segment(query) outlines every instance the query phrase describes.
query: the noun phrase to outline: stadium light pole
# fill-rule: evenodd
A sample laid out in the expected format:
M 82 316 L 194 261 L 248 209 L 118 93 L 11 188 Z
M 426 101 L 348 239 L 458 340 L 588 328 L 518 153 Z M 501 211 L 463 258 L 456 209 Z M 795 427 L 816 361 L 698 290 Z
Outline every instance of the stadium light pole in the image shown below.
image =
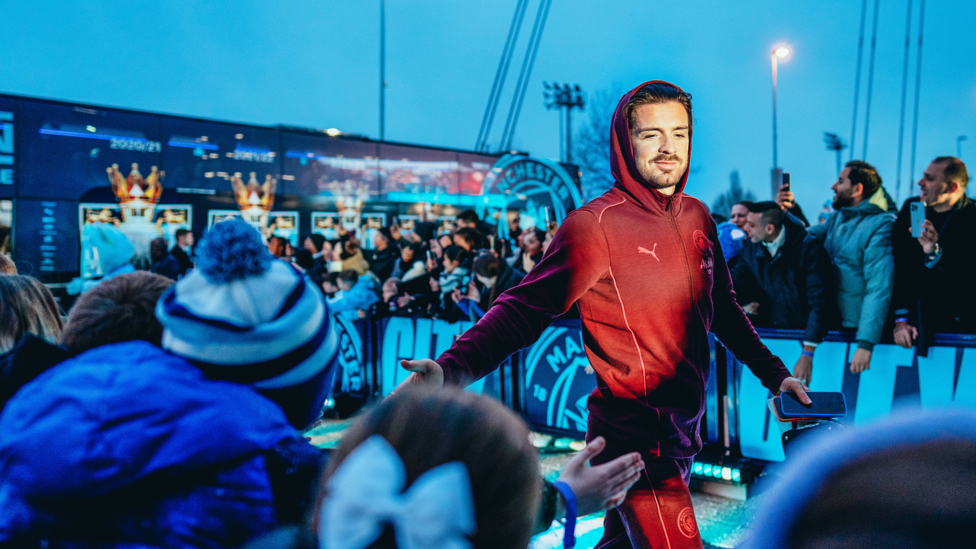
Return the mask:
M 575 108 L 583 110 L 585 106 L 585 100 L 583 92 L 578 84 L 573 86 L 565 83 L 561 86 L 557 83 L 550 84 L 543 81 L 545 104 L 547 110 L 556 109 L 565 109 L 565 160 L 568 164 L 572 162 L 572 138 L 571 111 Z
M 386 85 L 385 78 L 385 14 L 386 0 L 380 0 L 380 71 L 379 126 L 380 140 L 385 140 L 385 89 Z
M 956 138 L 957 144 L 957 158 L 961 158 L 961 143 L 969 138 L 965 135 L 961 135 Z
M 777 115 L 777 85 L 778 63 L 780 59 L 785 61 L 791 53 L 790 48 L 784 45 L 780 45 L 773 49 L 771 55 L 772 78 L 773 122 L 773 165 L 771 173 L 772 193 L 775 198 L 781 184 L 782 171 L 779 167 L 778 162 L 778 138 Z

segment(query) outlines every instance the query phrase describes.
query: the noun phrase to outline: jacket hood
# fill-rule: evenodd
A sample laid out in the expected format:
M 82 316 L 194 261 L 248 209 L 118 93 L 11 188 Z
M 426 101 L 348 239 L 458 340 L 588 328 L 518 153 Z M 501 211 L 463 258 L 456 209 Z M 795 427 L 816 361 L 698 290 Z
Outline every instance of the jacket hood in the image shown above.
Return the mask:
M 59 364 L 22 388 L 8 403 L 0 419 L 0 475 L 27 498 L 95 497 L 149 478 L 160 480 L 174 478 L 208 467 L 231 463 L 265 451 L 284 439 L 298 437 L 281 408 L 244 385 L 210 380 L 188 362 L 141 340 L 99 347 Z
M 657 83 L 678 87 L 666 81 L 652 80 L 640 84 L 622 97 L 614 111 L 611 128 L 611 156 L 610 160 L 611 170 L 617 186 L 632 196 L 645 207 L 657 204 L 663 207 L 668 203 L 669 197 L 651 187 L 638 171 L 632 149 L 629 122 L 625 112 L 625 107 L 634 95 L 645 85 Z M 679 202 L 688 178 L 688 168 L 676 185 L 674 194 L 670 198 L 671 202 Z M 690 131 L 687 164 L 690 168 L 693 132 Z
M 838 211 L 844 214 L 844 217 L 850 217 L 854 215 L 863 216 L 867 216 L 883 214 L 889 211 L 889 203 L 882 188 L 869 199 L 864 200 L 855 206 L 848 206 L 840 208 Z

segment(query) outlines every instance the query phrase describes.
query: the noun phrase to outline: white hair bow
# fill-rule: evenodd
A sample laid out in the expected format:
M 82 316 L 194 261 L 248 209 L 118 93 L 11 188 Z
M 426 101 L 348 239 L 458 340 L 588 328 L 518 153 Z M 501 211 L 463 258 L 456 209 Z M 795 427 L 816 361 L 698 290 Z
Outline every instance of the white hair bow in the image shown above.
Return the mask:
M 452 462 L 434 468 L 421 475 L 405 493 L 406 473 L 401 458 L 385 439 L 374 434 L 349 454 L 327 483 L 328 494 L 322 503 L 319 528 L 319 542 L 321 549 L 364 549 L 377 540 L 387 524 L 392 525 L 398 549 L 470 549 L 471 545 L 467 537 L 476 531 L 476 523 L 471 485 L 466 467 L 461 462 Z

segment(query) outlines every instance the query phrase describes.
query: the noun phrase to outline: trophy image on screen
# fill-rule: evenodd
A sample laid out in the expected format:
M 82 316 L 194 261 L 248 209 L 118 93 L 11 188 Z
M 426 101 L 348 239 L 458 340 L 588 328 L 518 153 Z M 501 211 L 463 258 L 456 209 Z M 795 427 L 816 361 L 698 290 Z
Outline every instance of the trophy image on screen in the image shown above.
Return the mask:
M 361 213 L 365 204 L 369 197 L 369 187 L 364 183 L 348 179 L 343 183 L 334 180 L 330 185 L 332 193 L 335 197 L 336 205 L 339 215 L 340 225 L 350 232 L 355 234 L 361 223 Z
M 277 182 L 270 174 L 266 175 L 264 184 L 259 184 L 255 172 L 250 172 L 250 178 L 245 186 L 240 173 L 235 173 L 231 178 L 231 182 L 242 218 L 265 234 L 268 224 L 270 213 L 273 206 Z
M 154 221 L 156 207 L 162 192 L 161 180 L 165 174 L 153 165 L 150 173 L 145 179 L 140 172 L 137 164 L 133 162 L 129 176 L 123 177 L 116 163 L 106 170 L 113 192 L 118 200 L 122 221 L 118 228 L 132 244 L 135 250 L 131 263 L 138 267 L 148 267 L 151 263 L 149 250 L 151 241 L 163 234 Z

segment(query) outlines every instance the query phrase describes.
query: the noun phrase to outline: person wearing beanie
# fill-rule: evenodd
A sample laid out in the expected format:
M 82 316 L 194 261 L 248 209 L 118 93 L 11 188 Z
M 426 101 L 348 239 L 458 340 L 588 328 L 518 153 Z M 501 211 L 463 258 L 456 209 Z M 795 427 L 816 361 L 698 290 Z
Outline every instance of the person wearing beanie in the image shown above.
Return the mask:
M 198 246 L 196 268 L 162 296 L 156 307 L 156 315 L 163 327 L 162 348 L 195 364 L 210 378 L 249 385 L 281 406 L 294 426 L 302 430 L 317 418 L 336 370 L 338 342 L 323 294 L 289 263 L 277 261 L 265 248 L 256 230 L 242 221 L 232 220 L 215 225 Z
M 82 253 L 83 263 L 82 276 L 74 279 L 67 286 L 67 293 L 71 295 L 79 295 L 89 290 L 102 282 L 120 274 L 134 272 L 135 268 L 130 262 L 135 254 L 135 248 L 125 235 L 113 225 L 106 223 L 85 224 L 82 236 Z
M 51 546 L 164 547 L 171 548 L 236 548 L 282 525 L 300 523 L 308 511 L 323 456 L 297 431 L 315 418 L 333 380 L 338 350 L 326 304 L 319 291 L 290 265 L 271 258 L 255 229 L 238 220 L 216 224 L 200 245 L 197 268 L 164 292 L 154 311 L 162 328 L 162 349 L 148 341 L 129 341 L 96 347 L 58 364 L 22 387 L 5 406 L 0 421 L 0 546 L 35 546 L 43 539 Z

